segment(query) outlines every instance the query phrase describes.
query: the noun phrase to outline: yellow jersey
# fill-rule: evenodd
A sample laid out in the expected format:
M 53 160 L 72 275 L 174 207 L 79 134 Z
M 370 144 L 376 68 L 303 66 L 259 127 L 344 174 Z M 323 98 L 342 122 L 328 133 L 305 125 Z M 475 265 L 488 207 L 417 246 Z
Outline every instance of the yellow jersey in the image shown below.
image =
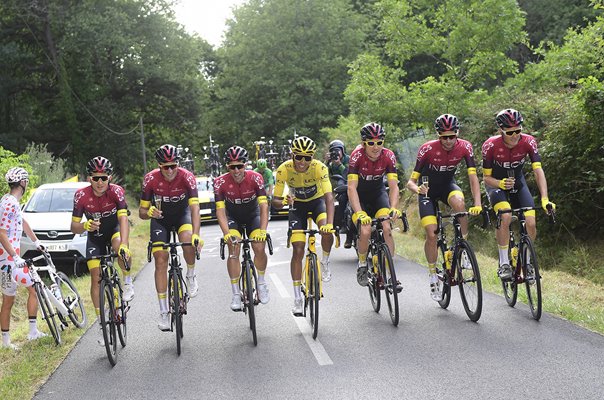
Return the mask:
M 322 197 L 326 193 L 332 192 L 332 187 L 329 178 L 328 170 L 327 166 L 320 161 L 313 159 L 310 163 L 309 167 L 306 172 L 297 172 L 294 167 L 294 160 L 287 160 L 278 167 L 276 175 L 276 182 L 274 192 L 274 197 L 283 197 L 283 192 L 286 183 L 290 191 L 295 196 L 296 201 L 307 202 Z

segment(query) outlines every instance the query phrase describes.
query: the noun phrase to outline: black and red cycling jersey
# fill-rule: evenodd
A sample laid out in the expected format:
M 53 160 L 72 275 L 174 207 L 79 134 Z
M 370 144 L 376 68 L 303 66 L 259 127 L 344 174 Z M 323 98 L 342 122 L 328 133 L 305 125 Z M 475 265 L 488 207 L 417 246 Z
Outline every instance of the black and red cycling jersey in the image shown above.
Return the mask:
M 226 207 L 227 212 L 230 214 L 235 213 L 239 214 L 256 212 L 259 203 L 266 202 L 266 192 L 262 175 L 254 171 L 246 170 L 242 181 L 237 183 L 231 174 L 227 173 L 215 178 L 214 183 L 214 193 L 217 209 Z
M 83 215 L 88 219 L 100 219 L 102 226 L 107 229 L 117 226 L 118 222 L 118 216 L 127 215 L 127 204 L 125 198 L 125 191 L 121 186 L 114 184 L 109 184 L 107 190 L 101 196 L 97 196 L 93 191 L 92 185 L 78 190 L 74 193 L 74 205 L 71 219 L 75 222 L 81 222 Z
M 171 181 L 167 181 L 164 177 L 159 169 L 155 169 L 145 175 L 142 186 L 141 203 L 141 207 L 148 208 L 152 205 L 150 201 L 157 200 L 161 200 L 161 210 L 164 216 L 177 215 L 186 211 L 191 204 L 198 204 L 198 193 L 195 176 L 189 171 L 178 166 L 176 177 Z
M 468 174 L 476 174 L 476 166 L 472 144 L 466 140 L 457 138 L 454 147 L 448 151 L 444 149 L 439 139 L 426 142 L 419 149 L 416 163 L 411 178 L 418 180 L 420 176 L 429 176 L 429 186 L 434 188 L 454 182 L 454 175 L 460 162 L 464 159 L 468 169 Z
M 391 150 L 384 148 L 377 159 L 373 161 L 369 159 L 362 145 L 358 145 L 353 151 L 350 156 L 348 175 L 348 180 L 358 180 L 357 192 L 384 191 L 386 190 L 383 179 L 385 175 L 388 180 L 397 179 L 396 158 L 394 154 Z
M 520 134 L 519 142 L 512 149 L 505 146 L 504 141 L 501 135 L 491 137 L 484 142 L 482 147 L 483 167 L 483 171 L 486 176 L 490 175 L 497 179 L 503 179 L 508 177 L 508 170 L 514 170 L 514 174 L 517 180 L 523 178 L 522 168 L 523 168 L 527 154 L 531 161 L 533 169 L 541 168 L 541 158 L 538 152 L 538 146 L 534 137 L 527 134 Z

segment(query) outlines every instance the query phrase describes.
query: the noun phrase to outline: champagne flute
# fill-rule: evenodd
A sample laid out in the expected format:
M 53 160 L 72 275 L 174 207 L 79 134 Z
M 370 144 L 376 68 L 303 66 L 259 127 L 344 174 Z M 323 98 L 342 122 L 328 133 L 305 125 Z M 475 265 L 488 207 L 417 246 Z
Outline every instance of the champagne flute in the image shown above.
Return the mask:
M 427 175 L 423 175 L 421 178 L 421 186 L 425 186 L 429 191 L 429 177 Z M 427 197 L 428 192 L 426 192 L 425 196 Z
M 514 187 L 511 187 L 513 188 L 508 191 L 511 193 L 516 193 L 517 191 L 518 190 L 514 188 L 515 186 L 515 171 L 512 169 L 508 169 L 507 172 L 507 177 L 513 179 L 514 181 Z
M 100 223 L 101 214 L 99 213 L 94 213 L 93 216 L 93 221 L 98 224 Z M 102 236 L 100 232 L 100 224 L 94 235 L 95 237 L 99 237 Z
M 160 210 L 161 212 L 162 201 L 161 196 L 155 196 L 155 206 L 159 212 Z M 162 219 L 163 217 L 163 215 L 162 215 L 158 217 L 158 219 Z

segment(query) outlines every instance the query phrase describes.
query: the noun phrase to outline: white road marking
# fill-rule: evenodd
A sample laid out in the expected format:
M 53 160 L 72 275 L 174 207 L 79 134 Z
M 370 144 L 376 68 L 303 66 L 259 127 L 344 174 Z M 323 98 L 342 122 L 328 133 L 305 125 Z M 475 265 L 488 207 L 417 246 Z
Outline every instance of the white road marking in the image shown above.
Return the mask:
M 284 264 L 288 264 L 291 262 L 289 261 L 270 262 L 269 260 L 268 265 L 268 266 L 272 266 Z
M 284 285 L 280 279 L 276 274 L 272 273 L 269 274 L 269 275 L 275 286 L 276 286 L 279 293 L 282 298 L 289 298 L 291 297 Z

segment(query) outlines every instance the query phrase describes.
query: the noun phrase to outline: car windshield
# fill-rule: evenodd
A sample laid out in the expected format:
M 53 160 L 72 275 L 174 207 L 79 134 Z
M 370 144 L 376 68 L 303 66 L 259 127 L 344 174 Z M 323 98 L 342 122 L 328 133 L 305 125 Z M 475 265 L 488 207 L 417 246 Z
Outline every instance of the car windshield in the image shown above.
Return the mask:
M 36 190 L 24 210 L 26 212 L 37 212 L 41 213 L 52 212 L 71 212 L 73 209 L 73 200 L 76 188 L 59 188 L 55 189 L 40 189 Z
M 197 181 L 197 187 L 198 191 L 213 191 L 213 187 L 212 182 L 211 180 L 207 180 L 203 181 Z

